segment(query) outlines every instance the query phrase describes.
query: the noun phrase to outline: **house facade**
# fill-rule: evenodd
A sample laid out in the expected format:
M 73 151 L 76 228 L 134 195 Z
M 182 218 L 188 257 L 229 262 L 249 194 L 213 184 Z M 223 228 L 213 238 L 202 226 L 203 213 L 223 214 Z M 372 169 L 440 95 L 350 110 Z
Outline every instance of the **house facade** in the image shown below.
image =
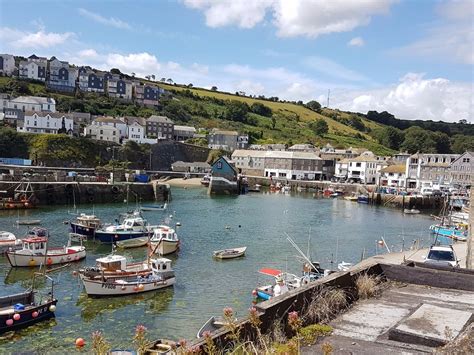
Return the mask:
M 381 169 L 389 165 L 385 160 L 375 157 L 373 153 L 369 152 L 363 152 L 359 157 L 349 159 L 347 179 L 351 181 L 364 183 L 367 184 L 374 184 L 378 183 Z
M 320 180 L 323 173 L 323 160 L 313 153 L 309 152 L 272 151 L 266 153 L 265 163 L 264 176 L 269 177 L 297 180 Z
M 109 117 L 103 116 L 105 117 L 98 117 L 92 121 L 92 125 L 99 126 L 108 126 L 112 127 L 117 128 L 119 133 L 118 136 L 119 139 L 127 137 L 127 126 L 126 122 L 122 120 L 117 118 Z
M 114 77 L 112 77 L 107 79 L 107 94 L 111 97 L 125 100 L 129 101 L 132 100 L 133 87 L 131 81 L 126 80 Z
M 127 126 L 127 139 L 135 142 L 140 144 L 147 143 L 151 144 L 156 143 L 157 143 L 157 139 L 150 139 L 146 137 L 146 127 L 145 123 L 140 120 L 137 119 L 133 120 L 130 119 L 126 121 L 128 122 Z
M 5 54 L 0 54 L 0 74 L 4 75 L 5 76 L 12 76 L 16 68 L 15 65 L 15 60 L 13 55 Z
M 189 162 L 177 161 L 173 163 L 172 162 L 171 167 L 172 171 L 179 172 L 200 173 L 208 173 L 210 170 L 210 166 L 208 163 L 204 162 Z
M 78 68 L 70 68 L 68 61 L 59 61 L 54 55 L 49 62 L 49 76 L 47 81 L 47 85 L 49 89 L 65 92 L 69 92 L 71 93 L 75 91 L 76 83 L 78 76 Z
M 164 91 L 158 87 L 150 85 L 144 85 L 138 82 L 135 86 L 135 100 L 137 103 L 149 106 L 157 106 L 159 103 L 159 97 Z
M 12 109 L 16 109 L 20 110 L 24 112 L 28 111 L 45 112 L 56 112 L 56 102 L 53 98 L 30 96 L 21 96 L 14 99 L 9 100 L 7 104 L 8 108 Z
M 19 79 L 31 79 L 35 80 L 46 81 L 47 71 L 47 59 L 43 57 L 37 57 L 36 55 L 32 55 L 25 61 L 21 61 L 19 65 Z
M 92 124 L 84 128 L 84 134 L 85 136 L 95 140 L 107 141 L 108 142 L 120 143 L 120 130 L 116 127 L 108 125 L 100 125 Z
M 196 133 L 196 128 L 191 126 L 187 126 L 175 125 L 174 128 L 174 140 L 178 141 L 183 142 L 189 139 L 193 138 Z
M 415 188 L 439 186 L 439 185 L 448 184 L 450 180 L 450 165 L 460 156 L 457 154 L 422 154 L 418 153 L 410 156 L 406 162 L 406 180 L 407 178 L 406 186 L 409 188 Z
M 79 70 L 79 75 L 78 84 L 79 90 L 86 92 L 90 92 L 103 93 L 105 92 L 105 83 L 104 74 L 82 67 Z
M 149 138 L 156 138 L 159 140 L 172 140 L 174 135 L 174 122 L 166 116 L 162 116 L 152 115 L 146 121 L 146 136 Z
M 89 125 L 90 125 L 92 121 L 92 117 L 90 113 L 78 112 L 73 112 L 69 115 L 73 118 L 73 134 L 77 136 L 85 134 L 84 133 L 84 128 Z
M 240 170 L 243 174 L 257 176 L 264 176 L 265 172 L 265 162 L 267 151 L 259 150 L 244 150 L 236 149 L 232 154 L 232 160 L 234 163 L 236 168 Z
M 404 188 L 406 183 L 406 168 L 405 164 L 396 164 L 394 165 L 390 165 L 380 170 L 380 178 L 379 185 L 384 186 L 402 188 Z
M 465 188 L 469 186 L 473 186 L 474 180 L 474 152 L 470 152 L 468 151 L 461 155 L 450 164 L 450 181 L 452 185 L 460 187 Z
M 221 149 L 232 152 L 238 148 L 239 144 L 238 140 L 239 136 L 238 132 L 234 131 L 230 131 L 215 129 L 208 135 L 208 147 L 211 149 Z M 248 137 L 247 139 L 247 146 L 248 144 Z
M 73 134 L 73 120 L 68 114 L 60 113 L 26 111 L 22 125 L 17 126 L 17 131 L 25 133 L 37 133 L 56 134 L 60 133 L 69 134 Z

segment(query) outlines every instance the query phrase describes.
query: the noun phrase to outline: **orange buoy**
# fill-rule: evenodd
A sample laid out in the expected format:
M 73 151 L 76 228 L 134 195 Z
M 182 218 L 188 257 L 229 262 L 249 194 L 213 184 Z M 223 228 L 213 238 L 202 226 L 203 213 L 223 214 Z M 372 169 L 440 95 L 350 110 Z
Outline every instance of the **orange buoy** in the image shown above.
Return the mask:
M 78 347 L 83 347 L 85 344 L 85 340 L 82 338 L 77 338 L 75 342 L 75 345 Z

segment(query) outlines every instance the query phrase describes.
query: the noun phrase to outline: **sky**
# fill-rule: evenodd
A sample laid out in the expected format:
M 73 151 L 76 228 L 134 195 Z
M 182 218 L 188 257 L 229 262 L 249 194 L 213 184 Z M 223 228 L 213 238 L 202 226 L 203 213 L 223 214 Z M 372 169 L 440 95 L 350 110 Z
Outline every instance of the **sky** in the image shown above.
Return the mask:
M 139 76 L 155 75 L 157 79 L 170 78 L 177 83 L 209 88 L 213 86 L 228 92 L 244 91 L 248 95 L 276 96 L 281 99 L 309 101 L 316 100 L 327 106 L 329 90 L 329 107 L 365 113 L 370 110 L 388 111 L 400 118 L 451 121 L 467 120 L 474 124 L 474 0 L 171 0 L 97 0 L 93 1 L 61 0 L 0 0 L 0 52 L 17 55 L 55 56 L 76 65 L 88 65 L 105 70 L 117 68 L 126 73 L 135 73 Z

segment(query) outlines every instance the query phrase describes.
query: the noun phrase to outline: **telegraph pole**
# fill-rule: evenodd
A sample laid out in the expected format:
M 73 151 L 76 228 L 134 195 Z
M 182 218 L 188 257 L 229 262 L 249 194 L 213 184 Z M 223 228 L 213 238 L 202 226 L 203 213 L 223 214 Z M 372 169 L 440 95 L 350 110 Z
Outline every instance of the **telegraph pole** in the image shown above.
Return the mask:
M 473 251 L 474 243 L 474 230 L 473 232 L 474 224 L 474 187 L 471 187 L 470 192 L 469 223 L 468 222 L 469 235 L 467 243 L 466 267 L 468 269 L 473 269 L 474 263 L 473 256 L 474 258 L 474 249 Z

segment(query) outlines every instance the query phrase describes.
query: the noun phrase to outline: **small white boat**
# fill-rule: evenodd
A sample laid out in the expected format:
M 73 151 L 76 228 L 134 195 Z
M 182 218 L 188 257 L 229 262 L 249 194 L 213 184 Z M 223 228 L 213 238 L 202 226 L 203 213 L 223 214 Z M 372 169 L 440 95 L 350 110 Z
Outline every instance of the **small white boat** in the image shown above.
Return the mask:
M 0 231 L 0 255 L 5 253 L 5 252 L 11 248 L 17 249 L 16 248 L 20 246 L 21 246 L 22 242 L 21 240 L 16 238 L 16 237 L 13 233 L 5 231 Z
M 117 247 L 125 249 L 128 248 L 134 248 L 146 246 L 148 243 L 149 238 L 147 237 L 141 237 L 139 238 L 135 238 L 116 242 Z
M 139 275 L 127 276 L 120 278 L 99 279 L 81 278 L 85 288 L 86 293 L 91 296 L 118 296 L 134 294 L 152 291 L 171 286 L 175 283 L 175 277 L 174 272 L 171 267 L 171 260 L 164 258 L 150 259 L 152 272 L 150 274 L 143 276 Z
M 18 225 L 39 225 L 41 224 L 41 220 L 39 219 L 27 219 L 23 220 L 17 220 L 16 223 Z
M 233 248 L 221 250 L 214 251 L 213 253 L 213 257 L 220 259 L 228 259 L 237 258 L 245 255 L 245 250 L 246 252 L 247 247 L 240 247 L 238 248 Z
M 153 230 L 153 235 L 150 240 L 151 250 L 153 254 L 164 255 L 172 254 L 178 250 L 180 242 L 178 237 L 174 229 L 164 225 L 161 225 Z
M 413 208 L 409 209 L 404 209 L 404 214 L 419 214 L 420 212 L 420 210 Z
M 50 265 L 63 264 L 75 261 L 78 261 L 86 257 L 86 251 L 84 246 L 71 246 L 71 239 L 66 246 L 54 248 L 47 248 L 49 233 L 45 228 L 36 227 L 29 231 L 27 236 L 22 241 L 22 248 L 18 250 L 8 250 L 6 253 L 7 258 L 11 266 L 16 267 L 31 267 L 43 265 Z
M 354 265 L 351 263 L 342 261 L 342 262 L 338 264 L 338 270 L 341 271 L 347 271 Z
M 216 317 L 212 316 L 199 330 L 197 334 L 197 338 L 202 338 L 204 333 L 208 331 L 212 333 L 220 329 L 225 326 L 226 323 L 225 323 L 224 319 L 220 317 Z
M 141 206 L 140 209 L 142 211 L 163 211 L 167 209 L 167 203 L 163 204 L 165 205 L 151 205 Z
M 254 296 L 264 300 L 268 300 L 272 298 L 286 293 L 290 290 L 298 288 L 302 285 L 302 279 L 293 274 L 281 271 L 281 270 L 269 268 L 263 268 L 259 270 L 259 273 L 276 278 L 275 279 L 275 284 L 266 285 L 257 287 L 253 292 Z

